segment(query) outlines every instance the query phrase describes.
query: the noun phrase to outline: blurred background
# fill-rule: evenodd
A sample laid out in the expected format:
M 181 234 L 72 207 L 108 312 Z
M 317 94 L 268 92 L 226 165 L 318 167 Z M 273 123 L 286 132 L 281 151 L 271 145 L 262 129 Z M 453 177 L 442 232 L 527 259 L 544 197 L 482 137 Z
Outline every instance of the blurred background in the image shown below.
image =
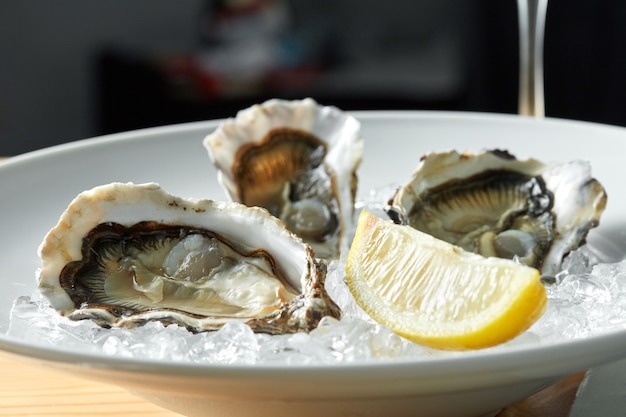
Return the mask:
M 27 0 L 3 0 L 0 4 L 0 155 L 14 155 L 43 147 L 109 133 L 145 127 L 234 116 L 237 110 L 273 97 L 290 98 L 313 97 L 322 104 L 332 104 L 347 110 L 383 109 L 452 110 L 506 113 L 516 113 L 518 72 L 517 13 L 515 0 L 294 0 L 290 1 L 270 0 L 57 0 L 50 2 Z M 626 1 L 549 0 L 545 50 L 546 116 L 626 125 Z

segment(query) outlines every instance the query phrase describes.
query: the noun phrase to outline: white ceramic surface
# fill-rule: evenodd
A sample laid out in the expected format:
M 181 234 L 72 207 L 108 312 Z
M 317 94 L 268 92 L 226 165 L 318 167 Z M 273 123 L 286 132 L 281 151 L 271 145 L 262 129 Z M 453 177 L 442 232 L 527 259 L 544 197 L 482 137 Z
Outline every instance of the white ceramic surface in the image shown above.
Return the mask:
M 168 192 L 184 197 L 224 198 L 213 168 L 201 144 L 202 138 L 216 126 L 217 122 L 203 122 L 126 133 L 72 143 L 15 157 L 0 163 L 0 227 L 3 237 L 0 266 L 0 348 L 20 357 L 82 376 L 116 384 L 160 405 L 188 415 L 207 416 L 445 416 L 449 417 L 492 415 L 504 405 L 522 399 L 570 373 L 626 357 L 626 330 L 576 341 L 515 346 L 496 352 L 479 351 L 452 357 L 340 366 L 204 366 L 66 353 L 60 345 L 56 350 L 6 337 L 11 305 L 16 296 L 31 294 L 35 286 L 35 271 L 39 264 L 36 251 L 40 241 L 70 201 L 82 190 L 113 181 L 158 182 Z M 359 194 L 364 195 L 368 190 L 404 181 L 412 172 L 422 154 L 431 150 L 505 148 L 520 157 L 533 156 L 546 161 L 590 160 L 594 174 L 606 187 L 610 199 L 600 227 L 591 232 L 588 240 L 607 254 L 607 260 L 621 260 L 626 253 L 626 199 L 622 190 L 626 174 L 626 129 L 578 122 L 499 115 L 426 112 L 357 112 L 365 142 L 364 160 L 360 172 Z
M 587 372 L 584 379 L 579 388 L 575 401 L 568 417 L 586 417 L 598 415 L 605 417 L 624 417 L 626 406 L 626 359 L 622 360 L 597 367 L 592 369 Z

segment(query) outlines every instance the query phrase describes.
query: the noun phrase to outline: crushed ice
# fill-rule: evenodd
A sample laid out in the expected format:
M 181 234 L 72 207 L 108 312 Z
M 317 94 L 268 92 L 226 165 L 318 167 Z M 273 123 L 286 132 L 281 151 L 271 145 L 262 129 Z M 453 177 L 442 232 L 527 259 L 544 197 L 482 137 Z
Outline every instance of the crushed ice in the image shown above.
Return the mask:
M 118 357 L 167 361 L 212 364 L 286 364 L 313 365 L 399 359 L 406 358 L 425 359 L 436 356 L 472 354 L 468 352 L 445 352 L 429 349 L 407 341 L 386 328 L 375 323 L 356 304 L 345 283 L 343 260 L 330 264 L 326 284 L 327 290 L 344 312 L 342 320 L 323 318 L 317 329 L 309 333 L 273 336 L 253 333 L 247 325 L 231 322 L 218 331 L 194 334 L 176 325 L 164 326 L 156 321 L 134 329 L 104 329 L 87 320 L 73 322 L 57 314 L 38 293 L 16 299 L 12 308 L 7 335 L 32 343 L 82 353 L 92 353 Z M 584 245 L 566 258 L 563 271 L 552 277 L 544 277 L 549 299 L 547 311 L 528 331 L 511 341 L 489 349 L 496 350 L 519 346 L 582 338 L 626 327 L 626 261 L 615 263 L 600 263 L 591 249 Z M 356 208 L 365 208 L 384 217 L 380 196 L 390 195 L 391 187 L 372 191 Z

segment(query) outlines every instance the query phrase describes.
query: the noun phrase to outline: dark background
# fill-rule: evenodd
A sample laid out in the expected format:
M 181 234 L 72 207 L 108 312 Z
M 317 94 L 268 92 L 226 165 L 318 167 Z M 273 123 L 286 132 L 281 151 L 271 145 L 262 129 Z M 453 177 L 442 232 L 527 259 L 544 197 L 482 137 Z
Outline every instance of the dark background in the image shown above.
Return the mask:
M 5 0 L 0 3 L 0 155 L 13 155 L 60 143 L 130 129 L 233 116 L 237 110 L 272 97 L 291 98 L 313 97 L 323 104 L 333 104 L 347 110 L 380 109 L 453 110 L 481 112 L 516 113 L 517 107 L 518 55 L 516 2 L 512 0 L 297 0 L 286 2 L 254 0 L 234 2 L 211 0 L 56 0 L 52 3 L 32 0 Z M 626 1 L 549 0 L 545 46 L 546 116 L 598 122 L 626 126 Z

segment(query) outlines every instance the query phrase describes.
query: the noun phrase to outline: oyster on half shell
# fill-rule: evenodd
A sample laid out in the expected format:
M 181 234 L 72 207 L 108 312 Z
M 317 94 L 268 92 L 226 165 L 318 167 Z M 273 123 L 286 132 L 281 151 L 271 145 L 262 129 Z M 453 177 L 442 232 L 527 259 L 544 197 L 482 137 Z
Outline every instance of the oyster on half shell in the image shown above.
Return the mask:
M 311 99 L 290 101 L 273 99 L 240 111 L 235 118 L 227 119 L 213 132 L 205 138 L 204 143 L 211 159 L 218 170 L 218 178 L 230 198 L 247 205 L 264 207 L 285 222 L 288 228 L 310 244 L 319 258 L 333 259 L 339 257 L 341 250 L 348 245 L 347 226 L 352 224 L 357 183 L 356 171 L 361 161 L 363 146 L 360 130 L 360 123 L 354 118 L 331 106 L 321 106 Z
M 607 196 L 601 184 L 591 176 L 589 163 L 578 161 L 561 164 L 546 164 L 534 159 L 519 160 L 505 151 L 493 150 L 480 153 L 436 152 L 423 156 L 417 169 L 410 180 L 398 190 L 389 203 L 387 213 L 395 222 L 406 224 L 470 251 L 486 256 L 517 258 L 526 264 L 540 269 L 545 275 L 558 272 L 564 256 L 584 242 L 590 229 L 597 226 L 606 205 Z
M 176 323 L 196 332 L 217 329 L 229 321 L 246 322 L 254 331 L 275 334 L 308 331 L 314 328 L 323 316 L 339 317 L 340 311 L 324 290 L 326 264 L 315 259 L 311 248 L 264 209 L 247 207 L 238 203 L 182 199 L 168 194 L 156 184 L 111 183 L 79 194 L 62 215 L 57 225 L 46 236 L 39 249 L 42 263 L 38 287 L 54 309 L 73 320 L 91 319 L 103 326 L 132 327 L 151 321 L 160 321 L 166 324 Z

